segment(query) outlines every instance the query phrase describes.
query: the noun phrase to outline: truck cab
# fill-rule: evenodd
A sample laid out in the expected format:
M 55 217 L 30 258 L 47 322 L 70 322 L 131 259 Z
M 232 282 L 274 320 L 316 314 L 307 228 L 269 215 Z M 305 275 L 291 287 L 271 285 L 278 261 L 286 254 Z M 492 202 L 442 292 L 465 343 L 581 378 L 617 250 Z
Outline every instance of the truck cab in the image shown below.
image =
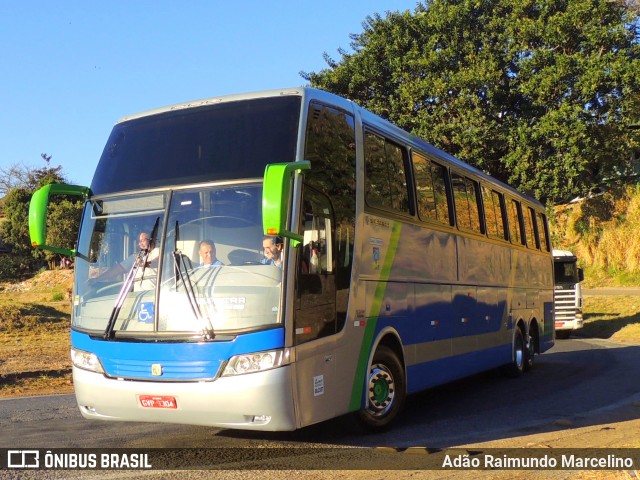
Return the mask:
M 573 331 L 583 328 L 582 299 L 582 294 L 580 282 L 584 280 L 583 270 L 577 266 L 577 257 L 570 251 L 553 249 L 554 269 L 554 303 L 555 325 L 556 338 L 561 339 L 569 338 Z

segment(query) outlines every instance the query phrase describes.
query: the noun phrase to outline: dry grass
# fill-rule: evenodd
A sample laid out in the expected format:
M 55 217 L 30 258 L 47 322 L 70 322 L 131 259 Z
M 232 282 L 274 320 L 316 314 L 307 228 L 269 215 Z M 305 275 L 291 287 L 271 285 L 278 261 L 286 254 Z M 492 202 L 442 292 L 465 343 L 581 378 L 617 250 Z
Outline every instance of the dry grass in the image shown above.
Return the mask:
M 602 338 L 625 343 L 640 344 L 640 297 L 634 296 L 586 296 L 583 307 L 585 318 L 585 324 L 580 334 L 589 337 Z
M 69 357 L 70 341 L 69 337 L 70 301 L 68 291 L 71 287 L 72 271 L 49 271 L 41 274 L 29 281 L 16 284 L 0 284 L 0 397 L 9 397 L 23 395 L 70 392 L 72 389 L 70 371 L 71 366 Z
M 610 285 L 640 285 L 640 236 L 636 235 L 640 228 L 640 185 L 622 187 L 574 204 L 558 206 L 554 210 L 555 217 L 551 223 L 552 235 L 554 246 L 572 251 L 576 254 L 586 271 L 586 286 L 602 286 L 604 281 Z

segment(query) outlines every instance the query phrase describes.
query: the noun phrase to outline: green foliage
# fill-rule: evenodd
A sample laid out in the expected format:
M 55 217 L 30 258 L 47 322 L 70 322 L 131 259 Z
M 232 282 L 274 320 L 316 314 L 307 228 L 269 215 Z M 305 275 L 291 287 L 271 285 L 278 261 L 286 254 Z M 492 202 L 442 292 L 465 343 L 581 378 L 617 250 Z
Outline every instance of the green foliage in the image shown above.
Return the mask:
M 77 240 L 83 205 L 82 201 L 71 201 L 67 199 L 62 199 L 50 203 L 48 211 L 47 224 L 47 244 L 69 248 L 74 247 Z M 53 260 L 59 256 L 50 252 L 45 253 L 48 260 Z
M 491 0 L 484 2 L 468 0 L 434 0 L 419 5 L 414 12 L 391 12 L 384 19 L 378 15 L 366 19 L 363 32 L 351 36 L 353 53 L 339 50 L 341 58 L 337 62 L 325 54 L 328 68 L 319 72 L 301 73 L 312 85 L 347 97 L 481 169 L 543 200 L 563 201 L 585 191 L 605 177 L 629 173 L 632 153 L 640 144 L 637 132 L 626 127 L 637 121 L 640 85 L 640 45 L 638 33 L 638 10 L 625 3 L 596 0 Z
M 24 275 L 26 266 L 22 256 L 11 254 L 0 255 L 0 280 L 13 280 L 21 278 Z
M 10 190 L 4 200 L 5 215 L 6 219 L 0 226 L 0 238 L 7 244 L 13 247 L 13 254 L 24 256 L 30 255 L 32 250 L 30 243 L 28 225 L 28 217 L 29 203 L 31 196 L 31 192 L 26 189 L 21 187 Z
M 36 189 L 51 183 L 60 183 L 64 181 L 61 171 L 61 167 L 49 167 L 50 156 L 43 154 L 43 158 L 47 163 L 47 167 L 28 169 L 24 167 L 9 169 L 6 173 L 13 175 L 12 179 L 5 177 L 1 185 L 20 185 L 8 188 L 6 195 L 2 200 L 2 206 L 5 219 L 0 225 L 0 239 L 11 248 L 11 253 L 0 256 L 0 279 L 15 279 L 34 271 L 42 264 L 44 260 L 55 261 L 55 255 L 32 247 L 29 234 L 28 218 L 31 196 Z M 65 198 L 53 198 L 50 202 L 48 223 L 49 227 L 48 238 L 53 242 L 66 242 L 65 245 L 73 245 L 76 241 L 79 224 L 81 204 L 73 203 Z

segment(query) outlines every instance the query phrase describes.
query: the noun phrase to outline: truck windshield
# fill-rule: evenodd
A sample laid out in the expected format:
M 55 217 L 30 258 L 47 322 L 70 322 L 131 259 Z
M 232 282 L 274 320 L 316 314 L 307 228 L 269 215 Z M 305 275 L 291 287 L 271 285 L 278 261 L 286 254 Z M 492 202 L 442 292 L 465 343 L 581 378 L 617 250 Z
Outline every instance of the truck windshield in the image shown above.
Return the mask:
M 261 212 L 261 185 L 253 182 L 230 186 L 198 188 L 92 199 L 86 204 L 78 247 L 72 326 L 77 329 L 113 333 L 116 338 L 123 335 L 208 335 L 214 338 L 214 333 L 246 331 L 271 326 L 279 322 L 281 269 L 265 262 L 262 255 Z
M 575 260 L 571 261 L 566 261 L 554 259 L 554 276 L 556 284 L 573 284 L 578 283 L 578 275 L 577 264 Z

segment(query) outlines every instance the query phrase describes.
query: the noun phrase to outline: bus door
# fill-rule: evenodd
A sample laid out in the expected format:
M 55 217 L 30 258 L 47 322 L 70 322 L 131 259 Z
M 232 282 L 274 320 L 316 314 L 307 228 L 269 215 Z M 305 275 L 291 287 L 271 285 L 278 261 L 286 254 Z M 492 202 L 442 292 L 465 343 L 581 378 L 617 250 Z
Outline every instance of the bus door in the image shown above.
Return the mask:
M 336 406 L 332 399 L 339 397 L 334 390 L 336 383 L 335 341 L 337 328 L 334 233 L 335 225 L 333 208 L 328 197 L 305 185 L 300 223 L 303 240 L 296 248 L 296 254 L 298 265 L 296 283 L 296 306 L 294 316 L 294 343 L 296 347 L 296 391 L 299 423 L 306 425 L 330 418 L 335 415 Z

